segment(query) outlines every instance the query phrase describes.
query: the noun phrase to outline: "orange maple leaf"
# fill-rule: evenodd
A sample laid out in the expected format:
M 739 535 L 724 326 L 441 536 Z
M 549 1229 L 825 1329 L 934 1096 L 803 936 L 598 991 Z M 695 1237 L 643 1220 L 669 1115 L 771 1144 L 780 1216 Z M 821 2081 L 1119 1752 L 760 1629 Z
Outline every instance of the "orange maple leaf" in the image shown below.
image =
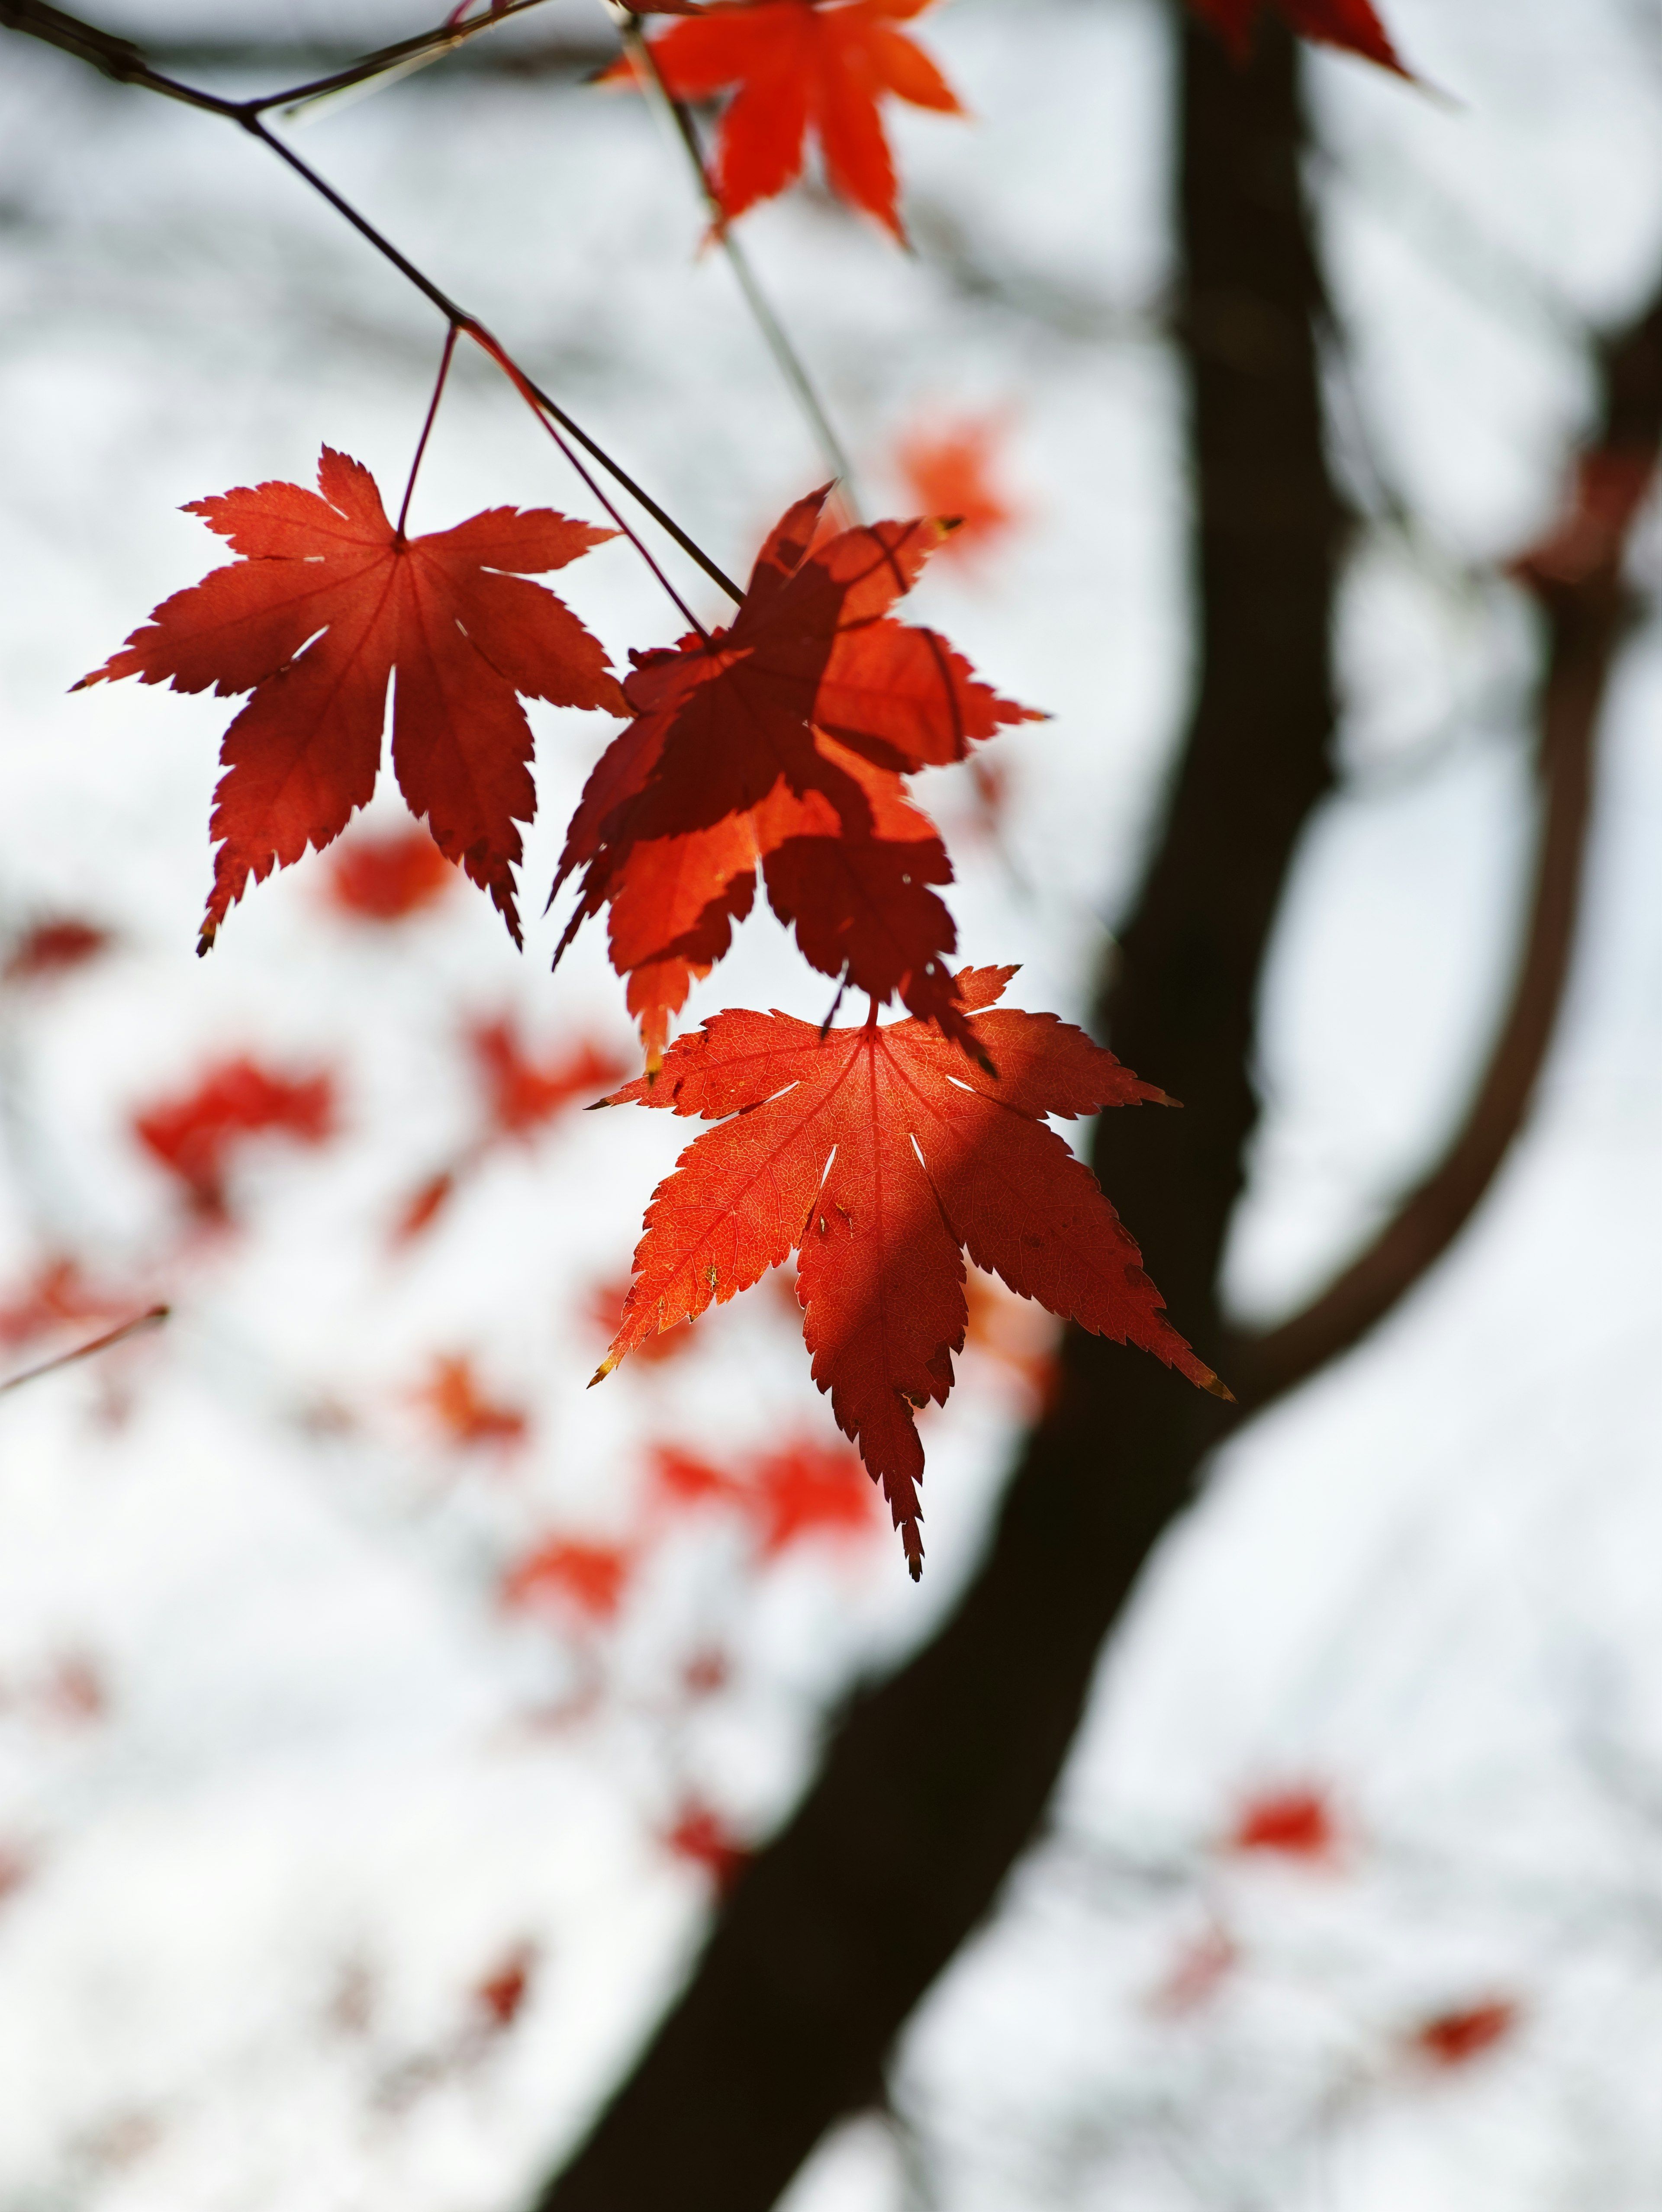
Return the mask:
M 915 1019 L 825 1031 L 780 1013 L 726 1011 L 674 1044 L 655 1080 L 642 1077 L 614 1097 L 722 1122 L 689 1146 L 648 1206 L 622 1324 L 595 1382 L 643 1340 L 736 1294 L 798 1250 L 798 1291 L 814 1378 L 888 1500 L 914 1577 L 922 1571 L 916 1481 L 924 1464 L 913 1410 L 947 1399 L 966 1328 L 964 1252 L 1017 1291 L 1097 1334 L 1140 1345 L 1201 1386 L 1228 1395 L 1167 1321 L 1136 1249 L 1090 1171 L 1042 1118 L 1164 1098 L 1075 1029 L 1050 1016 L 994 1007 L 1014 969 L 965 970 L 954 980 L 979 1059 L 966 1056 L 932 1024 Z
M 709 183 L 722 216 L 728 222 L 788 188 L 801 173 L 810 131 L 819 141 L 829 184 L 842 198 L 871 213 L 898 239 L 904 237 L 898 210 L 898 181 L 879 106 L 885 96 L 943 113 L 965 112 L 935 64 L 915 41 L 893 26 L 922 13 L 933 0 L 734 0 L 673 26 L 653 44 L 652 53 L 667 94 L 677 100 L 701 100 L 737 86 L 722 120 Z M 634 65 L 626 57 L 605 73 L 602 82 L 630 81 Z
M 1408 76 L 1369 0 L 1191 0 L 1197 12 L 1215 26 L 1239 61 L 1245 61 L 1250 52 L 1253 28 L 1261 9 L 1272 5 L 1296 33 L 1314 41 L 1350 50 L 1400 75 Z
M 389 678 L 398 671 L 393 714 L 393 763 L 405 799 L 443 852 L 491 896 L 516 943 L 521 940 L 513 874 L 522 852 L 520 825 L 535 816 L 532 734 L 517 694 L 574 707 L 625 711 L 603 649 L 559 599 L 527 577 L 562 567 L 612 534 L 545 510 L 490 509 L 444 532 L 406 539 L 388 522 L 372 476 L 358 463 L 326 446 L 320 462 L 320 495 L 282 481 L 240 489 L 189 505 L 241 557 L 162 603 L 120 651 L 74 688 L 130 677 L 183 690 L 253 695 L 225 734 L 210 831 L 219 848 L 198 950 L 210 947 L 230 905 L 273 870 L 332 842 L 372 794 L 380 767 Z
M 585 918 L 609 906 L 609 945 L 654 1066 L 692 981 L 727 952 L 734 923 L 750 911 L 759 866 L 771 905 L 812 965 L 883 1002 L 898 994 L 910 1011 L 963 1034 L 944 957 L 956 944 L 952 918 L 932 887 L 952 881 L 952 868 L 935 828 L 906 798 L 904 774 L 966 757 L 972 743 L 1036 714 L 997 696 L 939 635 L 889 617 L 943 534 L 934 522 L 885 522 L 813 544 L 825 490 L 789 508 L 759 553 L 742 608 L 731 628 L 641 657 L 624 688 L 635 718 L 594 769 L 569 830 L 554 890 L 581 867 L 579 902 L 558 948 L 563 953 Z

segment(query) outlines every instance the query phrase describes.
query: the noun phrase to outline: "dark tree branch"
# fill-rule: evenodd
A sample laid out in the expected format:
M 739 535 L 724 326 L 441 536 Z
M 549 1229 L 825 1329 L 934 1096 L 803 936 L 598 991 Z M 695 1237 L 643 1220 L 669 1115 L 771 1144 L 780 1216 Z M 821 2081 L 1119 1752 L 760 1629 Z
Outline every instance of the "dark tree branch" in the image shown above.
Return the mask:
M 1630 614 L 1621 573 L 1631 525 L 1656 470 L 1662 431 L 1662 300 L 1625 335 L 1603 349 L 1604 422 L 1600 441 L 1583 457 L 1576 503 L 1562 531 L 1517 564 L 1517 574 L 1538 598 L 1547 631 L 1536 764 L 1542 814 L 1530 908 L 1510 1003 L 1464 1121 L 1434 1170 L 1411 1192 L 1368 1246 L 1301 1312 L 1270 1331 L 1233 1338 L 1221 1360 L 1244 1415 L 1265 1406 L 1355 1345 L 1400 1302 L 1452 1244 L 1482 1200 L 1525 1122 L 1555 1030 L 1572 958 L 1592 799 L 1595 741 L 1608 681 Z
M 1156 1540 L 1184 1509 L 1224 1409 L 1139 1354 L 1071 1332 L 1056 1402 L 1028 1443 L 981 1569 L 935 1642 L 845 1714 L 800 1809 L 740 1877 L 687 1987 L 588 2140 L 539 2200 L 546 2212 L 764 2212 L 837 2117 L 872 2100 L 894 2039 L 931 1983 L 992 1906 L 1012 1863 L 1037 1832 L 1082 1711 L 1100 1647 Z M 1208 33 L 1184 28 L 1182 228 L 1187 276 L 1182 326 L 1192 402 L 1201 675 L 1192 726 L 1159 849 L 1104 1005 L 1116 1050 L 1190 1103 L 1184 1113 L 1105 1115 L 1095 1148 L 1105 1185 L 1123 1202 L 1180 1325 L 1208 1358 L 1220 1333 L 1212 1286 L 1257 1109 L 1248 1073 L 1257 973 L 1294 844 L 1328 781 L 1333 700 L 1328 642 L 1335 556 L 1343 522 L 1325 465 L 1313 326 L 1321 296 L 1300 184 L 1297 58 L 1290 37 L 1267 21 L 1251 67 L 1238 73 Z

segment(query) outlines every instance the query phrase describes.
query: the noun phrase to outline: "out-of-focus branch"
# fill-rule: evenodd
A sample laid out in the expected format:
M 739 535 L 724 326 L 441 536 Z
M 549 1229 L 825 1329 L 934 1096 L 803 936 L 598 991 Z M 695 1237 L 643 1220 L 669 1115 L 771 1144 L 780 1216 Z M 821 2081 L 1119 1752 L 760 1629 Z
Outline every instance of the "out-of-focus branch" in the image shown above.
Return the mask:
M 0 1382 L 0 1394 L 5 1394 L 113 1347 L 141 1333 L 164 1323 L 170 1316 L 170 1307 L 159 1304 L 91 1340 Z
M 1303 1310 L 1273 1330 L 1235 1338 L 1221 1362 L 1244 1415 L 1270 1402 L 1355 1344 L 1406 1296 L 1452 1243 L 1482 1200 L 1525 1122 L 1558 1021 L 1572 957 L 1592 806 L 1597 730 L 1611 670 L 1630 615 L 1621 571 L 1632 523 L 1655 476 L 1662 436 L 1662 299 L 1629 331 L 1604 349 L 1604 420 L 1598 443 L 1582 455 L 1573 504 L 1562 526 L 1515 564 L 1514 573 L 1538 599 L 1547 631 L 1536 763 L 1541 817 L 1531 904 L 1511 1000 L 1463 1123 L 1434 1170 L 1409 1194 L 1369 1245 Z
M 380 76 L 407 70 L 411 64 L 442 57 L 463 46 L 480 33 L 544 4 L 545 0 L 508 0 L 508 4 L 462 23 L 444 25 L 342 63 L 328 73 L 247 102 L 228 102 L 180 82 L 155 64 L 161 46 L 145 46 L 87 22 L 41 0 L 0 0 L 0 25 L 41 40 L 90 64 L 108 77 L 216 112 L 241 109 L 256 113 L 369 82 Z M 173 41 L 166 47 L 166 58 L 180 65 L 233 65 L 258 53 L 258 47 L 220 42 Z M 273 55 L 283 58 L 293 49 L 277 47 Z

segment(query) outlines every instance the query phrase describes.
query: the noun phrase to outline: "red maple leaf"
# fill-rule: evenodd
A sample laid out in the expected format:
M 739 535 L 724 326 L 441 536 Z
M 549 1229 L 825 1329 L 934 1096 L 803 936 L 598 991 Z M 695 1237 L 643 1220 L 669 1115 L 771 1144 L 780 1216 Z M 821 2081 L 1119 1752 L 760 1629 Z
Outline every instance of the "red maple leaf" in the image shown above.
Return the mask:
M 942 549 L 942 559 L 974 562 L 1017 523 L 1020 511 L 995 488 L 994 477 L 1001 428 L 994 418 L 973 418 L 943 425 L 919 425 L 903 437 L 896 453 L 897 465 L 918 512 L 956 524 Z
M 190 1091 L 134 1115 L 132 1132 L 151 1156 L 184 1184 L 194 1210 L 207 1220 L 223 1221 L 228 1213 L 227 1176 L 234 1155 L 253 1139 L 278 1134 L 309 1146 L 320 1144 L 334 1132 L 334 1088 L 327 1075 L 294 1079 L 273 1073 L 247 1056 L 222 1061 L 210 1069 Z
M 801 173 L 809 131 L 819 138 L 831 187 L 904 239 L 897 206 L 897 178 L 879 106 L 886 96 L 940 112 L 963 113 L 957 98 L 929 57 L 894 24 L 922 14 L 932 0 L 848 0 L 848 4 L 825 4 L 823 0 L 737 0 L 671 27 L 652 47 L 667 93 L 676 100 L 702 100 L 737 86 L 721 123 L 709 182 L 724 219 L 730 221 L 789 186 Z M 603 82 L 630 81 L 634 65 L 626 57 L 606 73 Z
M 615 1097 L 722 1122 L 687 1148 L 648 1206 L 624 1317 L 596 1382 L 641 1341 L 734 1295 L 798 1250 L 798 1290 L 814 1378 L 889 1501 L 914 1577 L 922 1571 L 916 1481 L 924 1463 L 913 1409 L 946 1400 L 966 1328 L 964 1253 L 1018 1291 L 1095 1333 L 1141 1346 L 1200 1385 L 1228 1395 L 1168 1322 L 1133 1243 L 1090 1172 L 1043 1119 L 1162 1097 L 1078 1030 L 1050 1016 L 993 1008 L 1014 969 L 965 970 L 955 981 L 961 1005 L 973 1012 L 971 1057 L 921 1019 L 824 1031 L 780 1013 L 726 1011 L 674 1044 L 657 1077 L 627 1085 Z
M 535 815 L 532 734 L 517 694 L 575 707 L 624 712 L 603 649 L 552 592 L 526 579 L 564 565 L 612 534 L 545 510 L 490 509 L 445 532 L 405 539 L 387 520 L 372 476 L 358 463 L 325 446 L 319 467 L 320 494 L 275 481 L 189 505 L 240 557 L 162 603 L 120 652 L 76 686 L 131 677 L 187 691 L 253 694 L 225 735 L 210 830 L 218 848 L 199 950 L 210 945 L 230 905 L 272 871 L 332 842 L 373 793 L 380 761 L 389 678 L 398 674 L 393 711 L 393 762 L 402 793 L 442 852 L 492 896 L 516 943 L 521 939 L 513 873 L 522 853 L 520 826 Z
M 437 901 L 456 880 L 454 869 L 424 830 L 415 827 L 375 835 L 362 832 L 343 845 L 335 856 L 328 881 L 328 895 L 333 905 L 358 919 L 384 925 L 401 921 Z
M 1216 27 L 1239 61 L 1245 62 L 1250 52 L 1253 30 L 1260 9 L 1272 4 L 1295 33 L 1312 40 L 1348 49 L 1400 75 L 1407 74 L 1369 0 L 1191 0 L 1196 10 Z
M 971 744 L 1008 724 L 1040 718 L 993 693 L 940 635 L 889 617 L 943 534 L 934 522 L 885 522 L 813 543 L 824 490 L 789 508 L 759 553 L 743 606 L 731 628 L 636 659 L 624 690 L 636 718 L 596 765 L 570 825 L 554 889 L 581 867 L 581 896 L 559 951 L 588 916 L 608 906 L 611 952 L 654 1066 L 673 1013 L 729 945 L 733 923 L 750 911 L 759 866 L 774 909 L 813 966 L 883 1002 L 898 994 L 911 1012 L 964 1033 L 945 961 L 956 942 L 951 917 L 931 886 L 952 881 L 952 868 L 934 826 L 905 797 L 904 775 L 966 757 Z

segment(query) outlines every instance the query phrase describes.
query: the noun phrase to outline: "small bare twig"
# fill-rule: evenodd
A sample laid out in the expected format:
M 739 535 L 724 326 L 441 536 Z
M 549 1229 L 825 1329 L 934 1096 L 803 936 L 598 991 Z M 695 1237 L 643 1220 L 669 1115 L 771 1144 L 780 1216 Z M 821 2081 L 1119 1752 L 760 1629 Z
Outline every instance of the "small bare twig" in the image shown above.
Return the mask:
M 0 0 L 0 26 L 33 37 L 75 56 L 107 76 L 231 121 L 262 143 L 326 202 L 440 311 L 452 328 L 467 336 L 496 362 L 540 419 L 577 473 L 624 534 L 687 620 L 694 620 L 658 562 L 568 446 L 568 438 L 581 447 L 736 605 L 744 594 L 685 531 L 587 433 L 527 375 L 482 322 L 456 303 L 317 172 L 269 128 L 264 118 L 269 109 L 344 88 L 403 65 L 411 51 L 441 46 L 540 2 L 525 0 L 466 25 L 450 26 L 368 58 L 356 69 L 276 94 L 237 101 L 182 82 L 154 69 L 137 45 L 46 4 L 46 0 Z
M 604 0 L 609 15 L 617 25 L 640 84 L 669 118 L 685 152 L 711 225 L 711 235 L 726 256 L 747 307 L 802 415 L 837 488 L 837 495 L 852 525 L 861 520 L 855 494 L 853 462 L 836 431 L 804 363 L 761 286 L 747 255 L 739 243 L 719 200 L 691 108 L 671 94 L 652 47 L 641 31 L 639 15 L 616 0 Z
M 0 1382 L 0 1394 L 9 1392 L 106 1350 L 143 1332 L 164 1323 L 170 1316 L 170 1308 L 163 1303 L 79 1346 Z

